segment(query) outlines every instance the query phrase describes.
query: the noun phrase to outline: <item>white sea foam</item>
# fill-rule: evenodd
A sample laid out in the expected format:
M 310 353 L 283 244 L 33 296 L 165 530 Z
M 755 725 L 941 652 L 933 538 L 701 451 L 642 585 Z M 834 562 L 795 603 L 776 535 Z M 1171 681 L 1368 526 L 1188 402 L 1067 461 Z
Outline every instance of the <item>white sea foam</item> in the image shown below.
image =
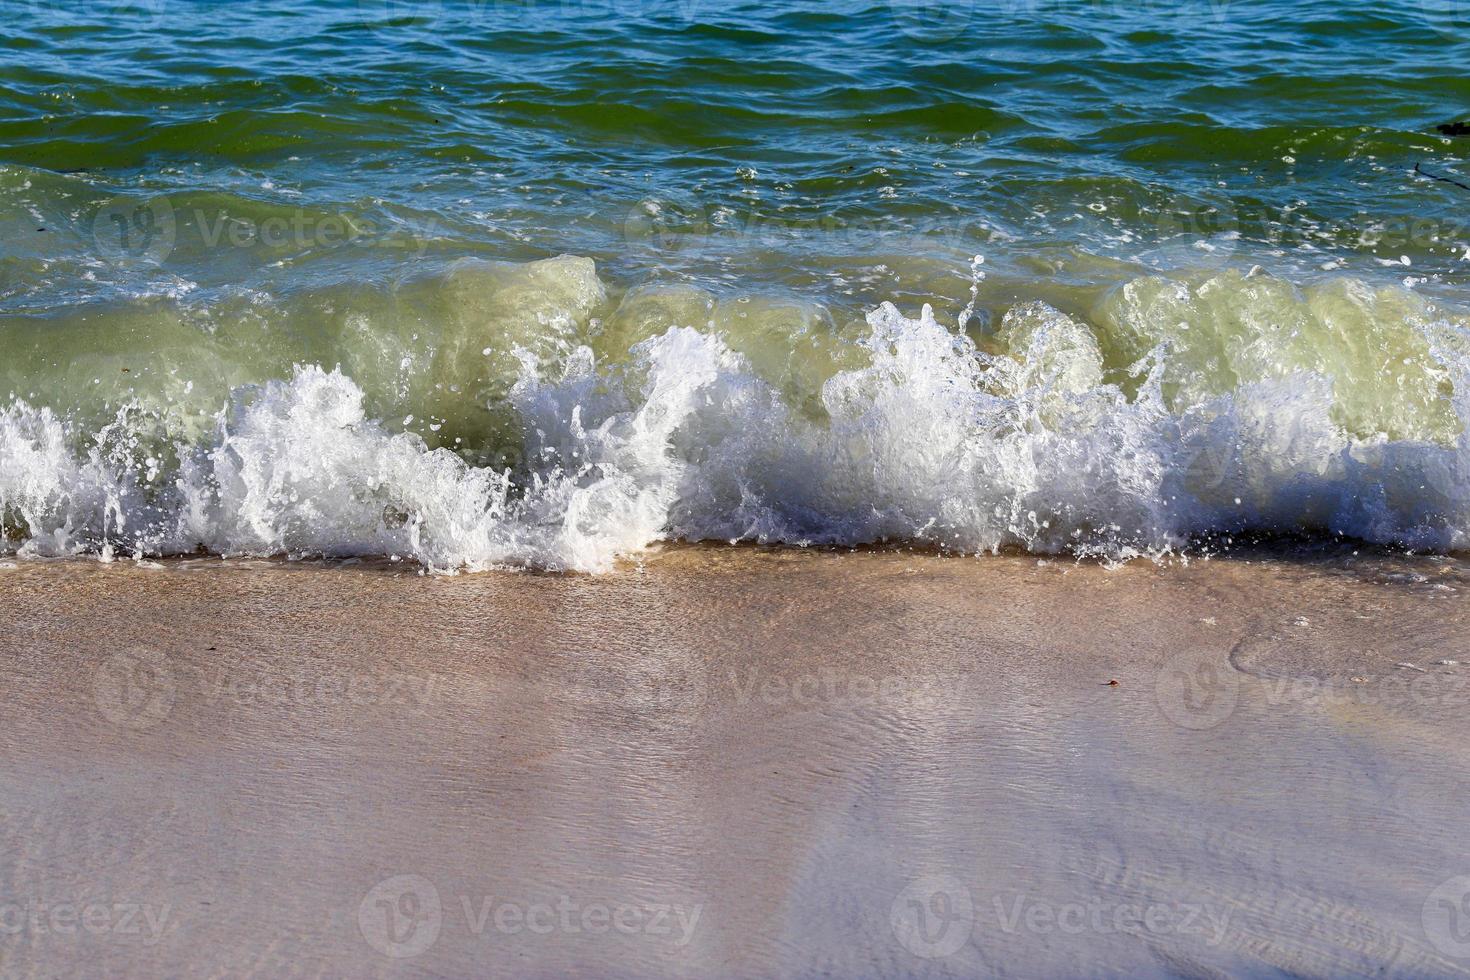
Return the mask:
M 1009 547 L 1117 557 L 1169 552 L 1202 533 L 1243 531 L 1340 533 L 1369 541 L 1443 550 L 1464 549 L 1470 539 L 1470 439 L 1424 441 L 1353 435 L 1343 427 L 1330 378 L 1305 371 L 1245 382 L 1232 390 L 1170 405 L 1167 343 L 1143 357 L 1127 390 L 1106 382 L 1102 353 L 1091 329 L 1040 303 L 1017 307 L 1001 326 L 1010 354 L 987 355 L 925 311 L 913 320 L 886 304 L 869 315 L 863 366 L 836 373 L 819 390 L 825 418 L 793 409 L 720 335 L 691 327 L 672 328 L 637 345 L 630 370 L 609 370 L 584 346 L 554 366 L 529 353 L 509 398 L 526 429 L 526 462 L 510 471 L 484 469 L 366 417 L 363 390 L 342 372 L 302 365 L 289 380 L 238 388 L 207 441 L 176 446 L 176 465 L 150 455 L 146 419 L 128 408 L 97 433 L 75 431 L 53 412 L 17 401 L 0 411 L 0 500 L 13 548 L 28 554 L 170 554 L 206 549 L 223 554 L 312 556 L 397 555 L 441 571 L 515 565 L 596 571 L 658 540 L 674 538 L 828 544 L 903 541 L 974 553 Z M 1454 384 L 1454 416 L 1470 421 L 1470 388 L 1457 352 L 1440 348 L 1434 355 Z M 1438 336 L 1464 339 L 1450 324 Z

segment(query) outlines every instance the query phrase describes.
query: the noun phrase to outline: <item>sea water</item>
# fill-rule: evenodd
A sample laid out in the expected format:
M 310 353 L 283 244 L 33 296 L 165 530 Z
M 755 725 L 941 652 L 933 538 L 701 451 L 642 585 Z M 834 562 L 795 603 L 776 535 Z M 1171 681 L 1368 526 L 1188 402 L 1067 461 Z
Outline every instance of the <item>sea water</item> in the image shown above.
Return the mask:
M 0 552 L 21 554 L 395 556 L 441 571 L 511 565 L 596 571 L 661 539 L 839 545 L 898 543 L 970 554 L 1012 549 L 1121 558 L 1174 553 L 1237 534 L 1330 536 L 1439 552 L 1470 548 L 1470 137 L 1449 124 L 1470 117 L 1470 10 L 1455 0 L 1375 2 L 1032 0 L 740 3 L 705 0 L 368 0 L 220 4 L 186 0 L 1 3 L 0 85 Z

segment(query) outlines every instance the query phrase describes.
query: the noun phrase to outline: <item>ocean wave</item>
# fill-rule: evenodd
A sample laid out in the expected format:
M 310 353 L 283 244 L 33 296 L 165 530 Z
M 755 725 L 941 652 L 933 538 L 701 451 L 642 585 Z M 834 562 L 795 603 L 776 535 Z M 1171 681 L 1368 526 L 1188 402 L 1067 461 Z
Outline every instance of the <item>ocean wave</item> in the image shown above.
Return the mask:
M 523 266 L 473 266 L 437 286 L 471 304 L 475 316 L 409 336 L 374 334 L 369 323 L 334 333 L 339 347 L 263 380 L 237 384 L 217 370 L 225 405 L 181 414 L 173 396 L 194 390 L 186 369 L 158 369 L 152 396 L 143 380 L 84 411 L 15 395 L 0 412 L 0 504 L 6 549 L 25 554 L 395 556 L 441 571 L 509 566 L 599 571 L 659 540 L 759 541 L 806 545 L 910 544 L 970 554 L 1010 549 L 1123 558 L 1176 552 L 1202 536 L 1248 532 L 1337 535 L 1419 549 L 1462 550 L 1470 543 L 1470 322 L 1405 290 L 1338 278 L 1309 288 L 1230 270 L 1189 281 L 1139 277 L 1110 292 L 1083 317 L 1035 300 L 972 318 L 968 332 L 925 307 L 912 317 L 885 303 L 856 324 L 838 325 L 796 302 L 722 304 L 690 287 L 610 296 L 588 260 L 567 257 Z M 411 431 L 411 391 L 441 414 L 427 432 Z M 420 362 L 387 356 L 411 339 L 424 349 Z M 158 354 L 184 350 L 178 323 Z M 212 354 L 200 345 L 181 364 L 206 365 Z

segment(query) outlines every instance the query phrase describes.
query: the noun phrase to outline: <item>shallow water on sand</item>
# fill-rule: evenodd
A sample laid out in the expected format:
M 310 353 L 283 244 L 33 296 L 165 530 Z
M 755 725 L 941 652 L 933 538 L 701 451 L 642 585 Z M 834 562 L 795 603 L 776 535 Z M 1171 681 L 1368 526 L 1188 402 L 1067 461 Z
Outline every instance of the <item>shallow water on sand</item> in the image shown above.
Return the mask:
M 35 922 L 0 948 L 7 976 L 95 970 L 259 975 L 549 974 L 603 976 L 886 975 L 1461 975 L 1470 967 L 1456 916 L 1470 881 L 1459 817 L 1466 800 L 1466 568 L 1453 560 L 1259 554 L 1160 569 L 1148 563 L 1116 569 L 1004 556 L 980 563 L 895 553 L 843 554 L 676 548 L 603 576 L 418 576 L 396 568 L 184 561 L 157 567 L 31 562 L 0 573 L 8 695 L 1 706 L 6 897 Z M 49 929 L 51 907 L 136 905 L 135 931 Z

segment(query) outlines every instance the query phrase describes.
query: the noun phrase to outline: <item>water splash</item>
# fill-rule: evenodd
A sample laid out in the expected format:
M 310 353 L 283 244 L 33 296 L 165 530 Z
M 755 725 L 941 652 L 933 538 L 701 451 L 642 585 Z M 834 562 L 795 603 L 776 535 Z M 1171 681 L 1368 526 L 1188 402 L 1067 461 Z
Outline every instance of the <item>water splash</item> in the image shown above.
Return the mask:
M 485 396 L 515 425 L 515 458 L 488 466 L 476 446 L 457 452 L 374 417 L 367 405 L 392 400 L 341 370 L 298 364 L 287 378 L 237 386 L 201 435 L 132 400 L 103 422 L 14 398 L 0 413 L 0 501 L 6 549 L 34 555 L 210 553 L 303 556 L 393 555 L 439 570 L 518 566 L 598 571 L 660 539 L 842 545 L 902 541 L 972 554 L 1008 548 L 1125 558 L 1174 552 L 1201 535 L 1249 531 L 1330 534 L 1436 550 L 1464 549 L 1470 529 L 1470 330 L 1411 295 L 1337 281 L 1307 292 L 1229 271 L 1195 284 L 1136 279 L 1102 301 L 1092 323 L 1035 300 L 1011 306 L 995 326 L 969 334 L 941 323 L 927 305 L 915 319 L 884 303 L 858 328 L 813 334 L 815 321 L 778 306 L 762 324 L 646 320 L 609 352 L 611 326 L 591 315 L 606 298 L 587 262 L 507 274 L 517 302 L 476 299 L 482 310 L 513 310 L 513 377 Z M 793 375 L 779 355 L 810 336 L 826 337 L 823 358 Z M 456 369 L 484 372 L 496 358 L 456 358 Z M 677 313 L 711 308 L 704 301 L 657 306 Z M 478 376 L 457 378 L 466 390 L 491 391 Z M 483 325 L 455 328 L 461 348 Z

